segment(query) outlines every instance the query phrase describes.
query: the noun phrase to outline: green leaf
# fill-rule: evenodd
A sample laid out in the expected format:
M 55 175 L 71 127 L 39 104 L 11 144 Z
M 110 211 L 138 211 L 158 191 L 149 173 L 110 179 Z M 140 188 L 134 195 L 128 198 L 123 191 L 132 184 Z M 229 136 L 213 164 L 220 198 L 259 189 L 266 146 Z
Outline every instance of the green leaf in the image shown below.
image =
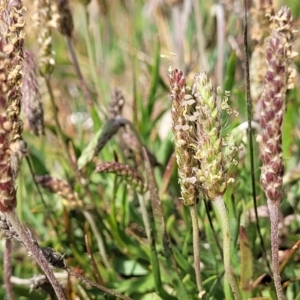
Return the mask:
M 116 134 L 120 127 L 125 125 L 127 122 L 127 120 L 121 117 L 116 117 L 118 118 L 111 119 L 106 122 L 103 128 L 102 128 L 96 132 L 96 133 L 85 149 L 83 151 L 80 156 L 78 160 L 78 169 L 82 169 L 84 167 L 90 162 L 91 162 L 93 158 L 99 154 L 99 153 L 107 143 L 112 137 L 112 136 Z
M 232 91 L 232 90 L 234 83 L 237 60 L 237 57 L 235 52 L 232 52 L 232 53 L 229 58 L 226 69 L 225 74 L 224 91 Z

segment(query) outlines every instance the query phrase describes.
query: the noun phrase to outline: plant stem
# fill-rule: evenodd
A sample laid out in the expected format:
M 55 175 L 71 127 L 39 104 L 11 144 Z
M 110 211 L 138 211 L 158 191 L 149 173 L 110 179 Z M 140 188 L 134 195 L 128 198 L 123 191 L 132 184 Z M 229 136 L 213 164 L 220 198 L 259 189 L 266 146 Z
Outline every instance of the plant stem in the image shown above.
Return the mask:
M 278 204 L 274 203 L 272 200 L 268 199 L 267 201 L 268 205 L 269 215 L 271 223 L 271 245 L 272 257 L 273 275 L 274 283 L 278 300 L 283 300 L 285 299 L 282 288 L 281 281 L 279 265 L 278 248 L 279 248 L 278 235 L 279 212 L 279 209 Z
M 253 200 L 255 216 L 256 226 L 260 241 L 260 245 L 262 249 L 264 259 L 271 274 L 271 270 L 268 258 L 267 257 L 266 251 L 262 234 L 260 228 L 258 217 L 257 203 L 256 194 L 256 182 L 255 175 L 254 154 L 253 140 L 252 119 L 252 104 L 250 86 L 250 75 L 249 60 L 248 37 L 248 21 L 247 0 L 244 0 L 244 41 L 245 63 L 246 90 L 247 115 L 248 121 L 249 150 L 250 160 L 251 184 Z
M 200 255 L 199 234 L 198 218 L 197 211 L 197 205 L 195 204 L 191 206 L 189 206 L 191 215 L 193 234 L 193 243 L 194 263 L 195 273 L 196 277 L 196 281 L 199 293 L 200 294 L 201 294 L 203 289 L 202 284 L 201 274 L 200 263 Z
M 230 233 L 228 216 L 225 204 L 222 196 L 219 196 L 215 198 L 213 202 L 219 215 L 222 229 L 223 237 L 223 260 L 225 272 L 225 276 L 229 283 L 231 287 L 234 296 L 236 300 L 240 300 L 242 299 L 240 293 L 240 291 L 234 276 L 231 265 L 230 260 L 230 256 L 231 252 L 230 247 L 230 237 L 231 237 Z
M 96 283 L 86 278 L 79 274 L 68 268 L 66 270 L 70 275 L 74 276 L 78 279 L 79 279 L 88 284 L 92 286 L 96 287 L 106 293 L 117 297 L 124 300 L 133 300 L 133 299 L 117 292 L 106 287 L 102 285 Z
M 208 203 L 206 199 L 204 199 L 206 214 L 207 215 L 211 230 L 217 247 L 219 251 L 220 255 L 223 261 L 223 253 L 222 248 L 219 241 L 216 230 L 215 229 L 213 224 L 211 214 L 210 216 L 210 211 L 208 205 Z
M 13 211 L 6 212 L 6 216 L 9 221 L 19 237 L 28 250 L 44 272 L 53 288 L 58 299 L 59 300 L 66 300 L 64 293 L 61 286 L 58 282 L 51 269 L 48 262 L 36 243 L 31 236 L 30 232 L 22 226 L 18 218 L 15 210 L 11 210 Z
M 78 61 L 75 50 L 74 49 L 71 38 L 69 37 L 66 38 L 68 50 L 70 54 L 75 71 L 80 83 L 83 93 L 88 105 L 91 106 L 93 105 L 93 101 L 87 85 L 85 80 L 82 74 Z
M 209 66 L 205 49 L 204 44 L 205 46 L 205 40 L 203 30 L 203 24 L 200 6 L 198 0 L 193 0 L 194 11 L 195 15 L 196 24 L 197 32 L 197 37 L 198 55 L 200 63 L 199 64 L 199 68 L 208 72 Z
M 90 226 L 96 240 L 100 255 L 103 261 L 103 263 L 108 270 L 112 270 L 112 267 L 110 263 L 109 262 L 107 254 L 105 248 L 104 242 L 102 237 L 97 226 L 93 217 L 91 213 L 85 210 L 81 211 L 88 222 Z
M 12 242 L 10 238 L 7 238 L 5 242 L 4 261 L 4 275 L 3 273 L 5 287 L 6 295 L 7 299 L 12 300 L 14 300 L 15 299 L 11 282 L 10 280 L 11 276 L 11 256 L 12 246 Z
M 138 198 L 141 211 L 142 218 L 144 225 L 146 234 L 149 244 L 150 245 L 151 245 L 151 241 L 153 237 L 152 236 L 150 223 L 149 216 L 147 210 L 147 209 L 143 195 L 139 194 L 138 193 Z

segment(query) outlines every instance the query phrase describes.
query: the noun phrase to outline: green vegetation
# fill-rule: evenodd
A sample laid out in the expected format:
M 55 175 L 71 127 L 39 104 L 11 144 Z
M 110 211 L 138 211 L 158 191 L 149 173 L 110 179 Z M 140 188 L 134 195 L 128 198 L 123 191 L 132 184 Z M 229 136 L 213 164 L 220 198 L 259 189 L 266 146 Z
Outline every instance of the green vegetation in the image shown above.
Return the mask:
M 299 23 L 300 1 L 284 1 L 294 18 L 292 28 L 288 20 L 289 10 L 281 10 L 278 1 L 273 5 L 254 0 L 248 14 L 248 30 L 250 81 L 246 81 L 246 57 L 244 49 L 244 10 L 242 2 L 224 1 L 220 5 L 211 0 L 160 1 L 56 0 L 23 1 L 24 11 L 21 2 L 4 0 L 0 5 L 0 179 L 0 196 L 0 264 L 7 260 L 0 277 L 5 288 L 0 289 L 0 299 L 56 299 L 57 292 L 45 278 L 34 278 L 46 272 L 37 256 L 46 258 L 67 299 L 132 299 L 136 300 L 237 299 L 283 299 L 280 289 L 287 300 L 300 299 L 299 236 L 300 159 L 299 84 L 300 60 L 293 53 L 299 51 L 299 35 L 293 31 Z M 19 124 L 19 115 L 11 113 L 22 82 L 22 106 L 20 118 L 24 123 L 23 131 Z M 16 197 L 6 195 L 8 185 L 13 186 Z M 18 220 L 32 233 L 26 235 L 18 225 Z M 251 107 L 247 101 L 247 83 L 251 92 Z M 253 131 L 248 131 L 249 111 Z M 15 34 L 12 28 L 11 23 L 18 24 Z M 23 12 L 26 25 L 20 23 Z M 270 169 L 276 180 L 270 180 Z M 280 102 L 272 102 L 279 94 Z M 12 33 L 6 39 L 5 30 Z

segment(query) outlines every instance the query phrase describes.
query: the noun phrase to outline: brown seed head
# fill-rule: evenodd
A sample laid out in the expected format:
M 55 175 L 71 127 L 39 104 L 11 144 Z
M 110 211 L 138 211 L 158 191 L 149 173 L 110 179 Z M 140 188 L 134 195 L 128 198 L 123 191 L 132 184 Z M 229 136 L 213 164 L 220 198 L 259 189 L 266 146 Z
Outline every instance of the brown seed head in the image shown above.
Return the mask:
M 285 110 L 286 92 L 290 85 L 290 64 L 293 56 L 291 40 L 292 38 L 292 17 L 289 9 L 283 7 L 272 19 L 274 22 L 274 28 L 266 42 L 266 63 L 267 67 L 264 84 L 264 90 L 261 99 L 261 108 L 260 123 L 262 128 L 261 149 L 261 154 L 263 165 L 261 175 L 261 182 L 267 197 L 271 200 L 278 204 L 282 201 L 283 194 L 281 189 L 284 171 L 282 152 L 282 131 L 281 127 L 283 122 L 283 117 Z
M 6 112 L 9 119 L 12 123 L 13 138 L 15 139 L 20 137 L 23 127 L 23 125 L 19 117 L 21 106 L 21 100 L 22 96 L 21 92 L 22 78 L 22 72 L 24 55 L 23 51 L 24 37 L 24 32 L 23 30 L 25 23 L 23 16 L 25 9 L 19 0 L 11 1 L 3 0 L 0 5 L 0 13 L 1 19 L 0 34 L 2 47 L 1 52 L 5 53 L 10 61 L 8 69 L 7 80 L 7 98 L 8 104 L 6 108 Z
M 65 199 L 71 202 L 78 200 L 78 195 L 73 190 L 68 182 L 55 178 L 52 177 L 48 175 L 44 175 L 42 176 L 36 176 L 35 179 L 36 183 L 38 184 L 51 193 L 56 194 L 64 199 Z
M 53 27 L 53 23 L 55 24 L 57 20 L 54 20 L 54 16 L 50 0 L 36 0 L 34 1 L 36 12 L 34 16 L 35 21 L 35 25 L 38 31 L 39 56 L 39 71 L 42 76 L 48 75 L 52 73 L 55 65 L 55 61 L 53 57 L 52 44 L 52 32 L 51 27 Z
M 169 71 L 169 78 L 171 90 L 172 109 L 171 112 L 173 121 L 172 130 L 174 134 L 175 152 L 178 168 L 178 173 L 182 199 L 184 204 L 188 206 L 195 204 L 198 197 L 197 180 L 193 171 L 193 168 L 197 168 L 197 162 L 194 157 L 194 151 L 191 146 L 193 138 L 195 138 L 194 123 L 196 121 L 189 117 L 194 108 L 195 101 L 186 91 L 186 80 L 181 71 L 175 69 Z
M 120 115 L 122 115 L 122 112 L 125 101 L 122 91 L 118 88 L 114 88 L 111 94 L 111 97 L 108 109 L 108 114 L 107 118 L 110 119 L 114 118 Z
M 141 175 L 136 171 L 128 165 L 123 164 L 118 162 L 107 162 L 99 164 L 96 168 L 95 172 L 108 173 L 113 173 L 120 177 L 131 186 L 132 186 L 138 189 L 139 191 L 144 192 L 146 191 L 146 187 L 144 183 L 144 181 Z
M 62 35 L 64 35 L 70 38 L 72 35 L 74 25 L 73 24 L 73 20 L 69 4 L 68 0 L 56 0 L 58 11 L 59 16 L 58 25 L 58 29 Z
M 21 93 L 23 58 L 23 43 L 24 33 L 23 28 L 25 24 L 23 17 L 23 13 L 25 9 L 19 0 L 11 1 L 4 0 L 0 2 L 0 211 L 3 212 L 11 211 L 16 205 L 16 194 L 14 173 L 11 162 L 11 146 L 15 141 L 19 139 L 22 131 L 23 125 L 19 117 L 21 105 Z

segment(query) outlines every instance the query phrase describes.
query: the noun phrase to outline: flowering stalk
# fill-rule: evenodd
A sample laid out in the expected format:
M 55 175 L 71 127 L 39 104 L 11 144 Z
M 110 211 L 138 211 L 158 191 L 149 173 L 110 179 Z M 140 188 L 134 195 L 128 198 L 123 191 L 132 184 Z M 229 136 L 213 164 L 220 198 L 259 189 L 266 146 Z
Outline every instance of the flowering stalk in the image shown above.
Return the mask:
M 181 189 L 181 194 L 184 205 L 189 206 L 192 220 L 193 233 L 194 263 L 197 285 L 199 294 L 203 294 L 200 265 L 199 238 L 199 233 L 198 218 L 196 209 L 196 205 L 199 191 L 196 185 L 196 178 L 193 169 L 198 167 L 197 162 L 194 157 L 195 153 L 193 148 L 191 146 L 192 142 L 195 137 L 195 133 L 193 124 L 195 119 L 190 117 L 190 113 L 194 108 L 195 101 L 191 96 L 186 93 L 186 80 L 181 71 L 176 69 L 174 70 L 170 70 L 169 77 L 171 89 L 172 111 L 171 110 L 173 122 L 172 129 L 174 134 L 175 148 L 175 153 L 177 161 L 179 181 Z
M 266 72 L 263 93 L 261 99 L 261 107 L 260 122 L 262 129 L 261 145 L 260 145 L 262 161 L 261 179 L 261 183 L 266 195 L 271 224 L 272 259 L 274 282 L 278 299 L 284 299 L 281 283 L 278 256 L 278 249 L 279 245 L 278 238 L 279 206 L 283 198 L 282 186 L 284 170 L 282 148 L 282 131 L 281 127 L 285 110 L 285 99 L 287 89 L 291 87 L 291 71 L 289 67 L 291 60 L 294 55 L 291 42 L 292 38 L 292 18 L 290 10 L 286 7 L 282 7 L 279 11 L 271 20 L 273 23 L 273 29 L 269 37 L 266 42 Z
M 29 232 L 21 225 L 16 213 L 15 208 L 17 204 L 16 195 L 16 179 L 18 166 L 14 164 L 13 152 L 20 140 L 23 127 L 23 124 L 19 118 L 22 94 L 21 92 L 23 63 L 24 57 L 23 49 L 24 39 L 24 33 L 23 28 L 25 24 L 23 16 L 24 8 L 21 1 L 15 0 L 2 0 L 0 3 L 0 212 L 4 213 L 7 220 L 10 224 L 17 235 L 41 267 L 51 283 L 56 293 L 58 299 L 65 299 L 62 289 L 54 276 L 52 271 L 46 259 L 33 240 Z
M 174 134 L 175 150 L 176 160 L 177 158 L 179 180 L 181 191 L 182 199 L 185 205 L 190 206 L 194 205 L 198 196 L 198 190 L 196 184 L 196 178 L 193 171 L 193 167 L 197 167 L 197 163 L 194 157 L 194 150 L 190 147 L 194 134 L 192 122 L 189 118 L 192 107 L 195 103 L 194 99 L 186 93 L 186 80 L 181 71 L 175 69 L 171 71 L 169 75 L 171 88 L 172 110 L 172 120 L 173 118 L 172 130 Z
M 241 299 L 240 292 L 231 267 L 230 260 L 231 249 L 230 248 L 230 235 L 228 215 L 226 209 L 223 197 L 227 187 L 227 183 L 234 180 L 231 178 L 227 178 L 227 172 L 230 165 L 238 163 L 235 159 L 240 148 L 236 146 L 233 136 L 221 137 L 221 113 L 223 109 L 230 115 L 233 111 L 227 103 L 228 99 L 227 93 L 221 102 L 220 99 L 220 91 L 215 89 L 212 83 L 208 78 L 205 71 L 195 75 L 192 93 L 196 102 L 195 109 L 192 115 L 195 119 L 197 138 L 192 146 L 196 152 L 194 158 L 199 161 L 198 168 L 194 170 L 198 182 L 202 188 L 205 195 L 214 203 L 220 217 L 223 235 L 223 254 L 225 274 L 234 295 L 235 299 Z

